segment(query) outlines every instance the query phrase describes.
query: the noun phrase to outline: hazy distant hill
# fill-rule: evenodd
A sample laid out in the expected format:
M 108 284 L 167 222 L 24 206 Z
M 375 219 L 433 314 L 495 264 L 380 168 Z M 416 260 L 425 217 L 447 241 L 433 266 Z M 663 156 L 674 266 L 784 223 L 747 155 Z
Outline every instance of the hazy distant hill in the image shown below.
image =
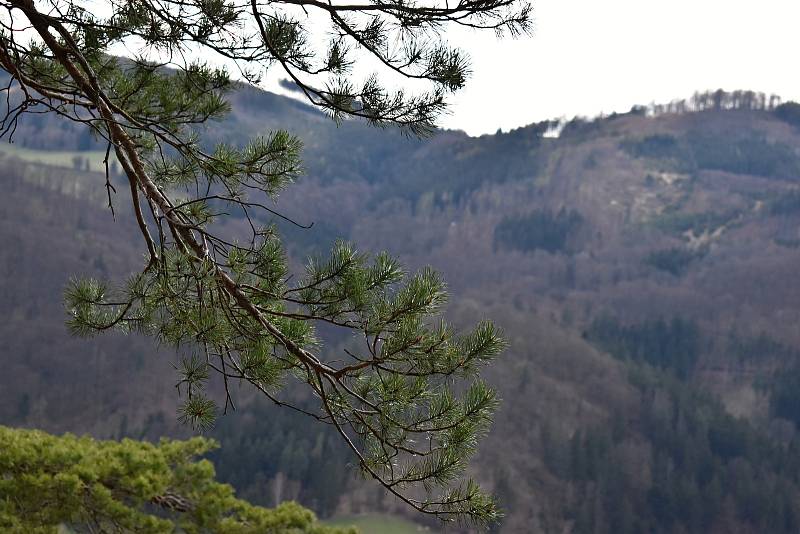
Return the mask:
M 454 298 L 448 315 L 460 325 L 491 316 L 506 329 L 511 347 L 489 374 L 506 400 L 474 466 L 477 476 L 496 489 L 508 509 L 502 532 L 791 532 L 800 529 L 800 309 L 800 124 L 792 104 L 771 110 L 709 104 L 704 111 L 646 114 L 640 111 L 590 121 L 572 120 L 553 138 L 553 123 L 543 123 L 479 139 L 448 130 L 422 142 L 350 122 L 338 127 L 321 114 L 287 98 L 248 89 L 236 95 L 231 119 L 211 126 L 206 134 L 231 143 L 282 126 L 304 137 L 307 177 L 284 193 L 278 208 L 301 222 L 316 222 L 312 230 L 283 227 L 296 260 L 342 236 L 369 250 L 390 249 L 412 267 L 430 264 L 444 272 Z M 171 351 L 144 340 L 105 336 L 89 341 L 70 339 L 63 326 L 60 291 L 70 275 L 119 275 L 138 268 L 142 249 L 121 198 L 115 223 L 110 219 L 93 140 L 46 116 L 19 125 L 14 149 L 0 147 L 4 190 L 0 203 L 0 256 L 1 422 L 110 435 L 157 435 L 176 432 Z M 224 445 L 216 459 L 221 474 L 254 499 L 296 498 L 324 513 L 395 507 L 377 488 L 357 482 L 334 458 L 344 453 L 332 435 L 245 395 L 242 410 L 223 419 L 217 432 Z M 88 151 L 55 155 L 52 150 Z

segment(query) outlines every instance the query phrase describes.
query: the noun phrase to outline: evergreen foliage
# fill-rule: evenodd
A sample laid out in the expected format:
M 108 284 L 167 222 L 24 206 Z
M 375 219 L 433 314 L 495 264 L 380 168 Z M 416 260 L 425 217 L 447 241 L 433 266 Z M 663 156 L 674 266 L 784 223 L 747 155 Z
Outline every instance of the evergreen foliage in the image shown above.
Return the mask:
M 217 468 L 220 480 L 233 485 L 242 497 L 256 504 L 266 505 L 274 503 L 275 493 L 265 490 L 265 482 L 283 476 L 287 481 L 299 482 L 299 492 L 295 498 L 324 517 L 334 513 L 341 496 L 345 495 L 354 474 L 348 464 L 348 449 L 333 429 L 307 424 L 303 414 L 262 403 L 254 403 L 236 417 L 220 419 L 212 434 L 221 446 L 209 454 L 209 458 Z M 313 407 L 312 402 L 305 402 L 306 407 Z
M 668 134 L 653 134 L 636 141 L 630 140 L 623 141 L 620 146 L 627 152 L 635 157 L 661 159 L 682 158 L 686 157 L 683 147 L 676 136 Z
M 588 339 L 618 359 L 646 363 L 659 368 L 672 370 L 679 376 L 685 378 L 691 373 L 700 354 L 700 330 L 694 321 L 676 317 L 669 321 L 663 319 L 649 320 L 638 324 L 626 325 L 611 316 L 601 316 L 593 321 L 586 333 Z
M 788 192 L 786 192 L 768 202 L 769 213 L 773 215 L 783 216 L 786 215 L 792 215 L 800 213 L 800 190 L 795 190 Z
M 126 439 L 118 442 L 66 435 L 58 437 L 39 431 L 0 427 L 0 529 L 10 534 L 57 533 L 63 526 L 83 532 L 136 532 L 145 534 L 178 533 L 255 534 L 354 534 L 356 530 L 326 527 L 317 523 L 313 513 L 292 502 L 286 502 L 273 509 L 262 508 L 236 498 L 230 486 L 216 482 L 214 468 L 209 461 L 197 459 L 215 447 L 214 442 L 201 438 L 179 441 L 162 440 L 159 445 Z
M 26 111 L 51 112 L 86 125 L 106 148 L 106 193 L 112 213 L 117 188 L 109 177 L 113 153 L 127 178 L 133 213 L 148 253 L 144 268 L 119 286 L 92 279 L 75 279 L 67 288 L 65 301 L 71 332 L 87 337 L 109 329 L 144 333 L 185 352 L 177 387 L 185 399 L 178 418 L 202 431 L 210 428 L 218 414 L 234 406 L 233 384 L 248 383 L 279 405 L 292 405 L 280 395 L 285 382 L 303 382 L 320 401 L 314 409 L 295 408 L 333 427 L 355 456 L 362 470 L 416 510 L 448 520 L 495 521 L 497 506 L 474 482 L 460 479 L 481 435 L 488 429 L 497 396 L 479 379 L 479 371 L 504 347 L 497 329 L 487 321 L 460 336 L 439 316 L 447 297 L 444 282 L 430 268 L 408 275 L 388 253 L 371 257 L 338 240 L 328 256 L 310 258 L 303 273 L 292 271 L 280 237 L 268 218 L 288 219 L 268 205 L 283 188 L 301 176 L 301 140 L 282 129 L 243 142 L 209 145 L 202 137 L 203 125 L 223 118 L 230 109 L 226 94 L 237 87 L 226 70 L 206 61 L 187 60 L 198 52 L 227 61 L 245 81 L 257 83 L 270 65 L 281 69 L 308 99 L 339 122 L 351 117 L 413 135 L 431 134 L 448 94 L 463 87 L 469 70 L 464 52 L 441 43 L 438 32 L 452 24 L 516 35 L 529 31 L 530 6 L 523 0 L 466 0 L 452 7 L 438 3 L 418 5 L 401 1 L 340 5 L 312 1 L 262 2 L 254 0 L 106 2 L 102 9 L 93 2 L 73 0 L 1 1 L 0 65 L 11 76 L 6 91 L 9 104 L 0 132 L 11 135 Z M 428 88 L 421 92 L 389 91 L 375 74 L 357 83 L 350 70 L 366 54 L 386 70 Z M 352 334 L 362 348 L 339 354 L 325 354 L 318 324 L 331 325 Z M 221 380 L 226 394 L 222 408 L 205 393 L 210 379 Z M 223 221 L 233 212 L 246 222 L 248 232 L 227 231 Z M 109 55 L 113 49 L 135 42 L 140 55 L 124 59 Z M 308 13 L 315 13 L 329 21 L 329 28 L 315 35 Z M 323 50 L 316 47 L 317 36 L 327 41 Z
M 800 179 L 800 156 L 789 146 L 778 143 L 774 143 L 755 133 L 746 136 L 727 138 L 710 132 L 694 131 L 689 133 L 687 141 L 691 148 L 694 159 L 699 169 L 719 170 L 740 174 L 747 174 L 795 181 Z
M 773 416 L 782 418 L 793 422 L 795 425 L 800 426 L 800 367 L 797 363 L 783 370 L 775 376 L 770 389 L 770 410 Z
M 791 102 L 786 102 L 776 107 L 773 112 L 775 116 L 793 126 L 800 129 L 800 103 L 789 101 Z
M 681 137 L 668 134 L 656 134 L 633 140 L 629 139 L 622 142 L 620 147 L 634 157 L 655 159 L 670 163 L 676 171 L 690 173 L 700 170 L 716 170 L 739 174 L 762 176 L 769 178 L 795 181 L 800 179 L 800 157 L 794 149 L 787 145 L 770 141 L 757 132 L 727 132 L 723 133 L 696 128 Z
M 728 352 L 740 361 L 749 363 L 769 361 L 777 362 L 785 365 L 796 361 L 800 361 L 800 351 L 793 347 L 777 341 L 763 332 L 756 336 L 740 336 L 735 332 L 731 332 L 728 342 Z
M 528 252 L 540 249 L 551 253 L 555 253 L 566 249 L 570 239 L 580 227 L 584 218 L 576 211 L 563 209 L 555 213 L 549 210 L 536 210 L 527 215 L 506 217 L 496 226 L 494 234 L 494 242 L 495 248 L 506 248 Z
M 569 507 L 574 521 L 574 532 L 654 533 L 728 531 L 731 523 L 752 532 L 794 532 L 800 528 L 798 470 L 800 458 L 796 441 L 782 445 L 767 438 L 747 422 L 733 417 L 715 400 L 661 371 L 630 363 L 631 381 L 640 392 L 644 403 L 633 413 L 628 410 L 613 413 L 609 424 L 576 431 L 571 437 L 551 440 L 550 448 L 563 450 L 565 457 L 556 463 L 553 456 L 545 456 L 550 472 L 575 484 L 576 498 Z M 642 438 L 648 441 L 648 451 L 637 458 L 639 469 L 623 469 L 620 465 L 631 465 L 631 452 Z M 642 481 L 640 469 L 648 474 Z
M 681 234 L 688 231 L 691 231 L 698 235 L 704 232 L 712 232 L 722 226 L 730 223 L 741 216 L 741 211 L 734 209 L 721 212 L 712 212 L 714 211 L 694 213 L 678 212 L 665 213 L 655 218 L 652 223 L 655 227 L 667 232 Z
M 457 203 L 485 184 L 532 178 L 539 175 L 546 160 L 546 140 L 542 137 L 554 122 L 544 121 L 504 133 L 483 137 L 479 140 L 468 138 L 460 139 L 453 148 L 468 156 L 443 159 L 433 157 L 410 161 L 399 154 L 390 162 L 394 170 L 384 167 L 380 175 L 394 177 L 393 188 L 400 182 L 398 194 L 411 200 L 416 200 L 425 195 L 433 194 L 438 207 L 442 208 L 451 203 Z M 402 169 L 402 176 L 396 176 L 398 167 Z M 437 180 L 431 180 L 430 176 L 437 176 Z
M 659 250 L 649 253 L 644 260 L 645 263 L 675 276 L 682 276 L 686 271 L 692 262 L 704 256 L 706 252 L 705 250 L 695 251 L 684 248 L 673 247 L 668 249 Z

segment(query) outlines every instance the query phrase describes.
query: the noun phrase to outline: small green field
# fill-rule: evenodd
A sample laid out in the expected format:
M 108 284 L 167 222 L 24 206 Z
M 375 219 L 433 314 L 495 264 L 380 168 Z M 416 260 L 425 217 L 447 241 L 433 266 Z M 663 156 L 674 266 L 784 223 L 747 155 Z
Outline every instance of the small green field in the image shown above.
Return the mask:
M 58 167 L 75 168 L 77 159 L 80 160 L 81 169 L 84 169 L 85 162 L 88 160 L 89 164 L 89 170 L 99 172 L 104 172 L 103 160 L 105 156 L 105 151 L 63 151 L 35 150 L 23 148 L 9 143 L 0 143 L 0 158 L 5 157 L 15 157 L 24 161 Z M 111 161 L 115 161 L 113 154 L 111 154 Z
M 422 533 L 431 534 L 437 534 L 436 530 L 416 524 L 410 521 L 389 515 L 371 514 L 365 515 L 343 516 L 324 521 L 325 524 L 333 526 L 354 526 L 358 528 L 362 534 L 418 534 Z

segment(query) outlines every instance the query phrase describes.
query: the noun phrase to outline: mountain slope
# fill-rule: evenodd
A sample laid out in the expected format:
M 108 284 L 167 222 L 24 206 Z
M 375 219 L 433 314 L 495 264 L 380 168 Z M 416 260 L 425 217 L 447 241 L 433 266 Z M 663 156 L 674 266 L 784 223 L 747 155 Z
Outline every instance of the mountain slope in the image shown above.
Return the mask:
M 719 109 L 648 116 L 639 112 L 563 125 L 559 137 L 549 137 L 553 123 L 473 139 L 459 132 L 442 132 L 422 142 L 348 121 L 339 128 L 315 111 L 288 99 L 249 89 L 234 96 L 232 118 L 209 127 L 207 135 L 233 143 L 280 126 L 304 136 L 307 177 L 285 192 L 277 207 L 295 220 L 316 223 L 310 231 L 282 225 L 295 262 L 343 235 L 365 249 L 397 252 L 411 268 L 429 264 L 444 272 L 454 298 L 447 317 L 462 326 L 490 316 L 505 328 L 511 346 L 489 375 L 505 401 L 474 465 L 475 474 L 497 491 L 508 509 L 502 532 L 794 531 L 800 520 L 800 466 L 796 427 L 800 417 L 794 384 L 800 383 L 800 284 L 794 274 L 800 258 L 800 133 L 781 110 Z M 76 171 L 68 158 L 61 168 L 20 161 L 11 150 L 0 162 L 7 188 L 0 202 L 0 232 L 7 246 L 0 256 L 0 335 L 5 376 L 0 393 L 0 422 L 109 435 L 157 435 L 184 431 L 174 424 L 173 351 L 154 348 L 148 340 L 104 336 L 89 341 L 71 339 L 64 328 L 59 294 L 70 275 L 120 276 L 139 267 L 142 252 L 130 217 L 119 200 L 116 224 L 111 221 L 101 174 Z M 355 480 L 341 462 L 349 461 L 331 436 L 242 392 L 239 412 L 226 416 L 216 431 L 224 446 L 215 459 L 221 474 L 254 499 L 298 498 L 325 514 L 377 509 L 405 511 L 370 485 Z M 49 117 L 38 117 L 18 130 L 16 143 L 29 148 L 98 149 Z M 331 348 L 349 341 L 333 338 Z

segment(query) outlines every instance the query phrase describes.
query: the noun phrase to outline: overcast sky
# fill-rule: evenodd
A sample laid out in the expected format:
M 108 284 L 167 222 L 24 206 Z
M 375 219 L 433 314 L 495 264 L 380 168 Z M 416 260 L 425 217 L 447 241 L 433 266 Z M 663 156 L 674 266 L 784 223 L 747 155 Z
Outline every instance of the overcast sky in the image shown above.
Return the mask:
M 451 113 L 439 122 L 444 127 L 464 130 L 473 135 L 510 129 L 546 119 L 626 111 L 634 104 L 665 103 L 673 99 L 688 98 L 697 90 L 742 89 L 778 94 L 785 100 L 800 100 L 800 0 L 534 0 L 534 31 L 531 37 L 498 41 L 492 32 L 452 31 L 445 36 L 449 43 L 461 47 L 470 54 L 473 74 L 466 88 L 451 98 Z M 263 87 L 281 92 L 276 82 L 286 74 L 274 69 Z
M 448 34 L 449 41 L 468 50 L 472 58 L 473 75 L 467 87 L 452 100 L 452 114 L 441 122 L 444 127 L 462 129 L 474 135 L 508 129 L 551 118 L 626 111 L 633 105 L 689 97 L 696 89 L 748 89 L 778 94 L 785 99 L 800 100 L 800 0 L 735 0 L 534 0 L 535 28 L 532 37 L 498 42 L 492 33 Z

